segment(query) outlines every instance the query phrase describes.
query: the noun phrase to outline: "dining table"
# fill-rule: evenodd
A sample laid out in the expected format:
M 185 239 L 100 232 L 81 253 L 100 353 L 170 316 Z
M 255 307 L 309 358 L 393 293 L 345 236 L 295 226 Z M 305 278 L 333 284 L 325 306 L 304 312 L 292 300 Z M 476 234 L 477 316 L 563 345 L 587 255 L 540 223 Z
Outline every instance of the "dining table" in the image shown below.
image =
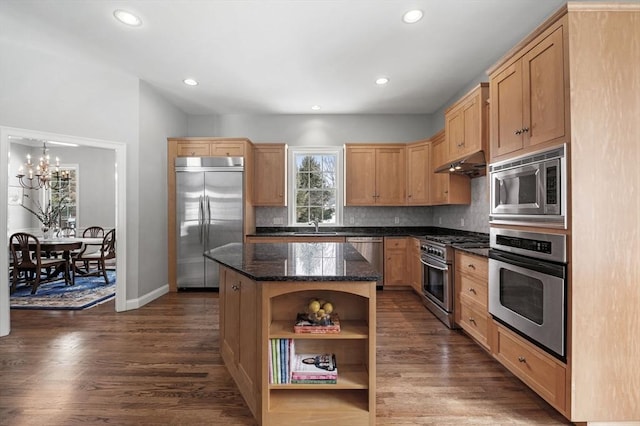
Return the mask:
M 71 256 L 71 252 L 75 250 L 80 250 L 84 245 L 97 246 L 102 246 L 103 238 L 68 237 L 59 237 L 45 238 L 39 237 L 40 249 L 44 256 L 51 256 L 58 253 L 62 253 L 62 258 L 66 260 L 68 265 L 67 271 L 72 271 Z M 51 273 L 51 276 L 61 273 L 67 273 L 66 271 L 56 270 Z M 35 243 L 30 243 L 30 250 L 35 250 Z M 71 279 L 68 275 L 66 278 Z

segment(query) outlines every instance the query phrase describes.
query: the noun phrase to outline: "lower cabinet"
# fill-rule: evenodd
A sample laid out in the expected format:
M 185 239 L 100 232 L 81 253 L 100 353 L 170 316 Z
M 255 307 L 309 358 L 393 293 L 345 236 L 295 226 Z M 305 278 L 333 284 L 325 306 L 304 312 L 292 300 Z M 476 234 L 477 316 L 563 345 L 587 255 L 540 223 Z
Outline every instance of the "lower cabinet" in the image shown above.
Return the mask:
M 422 264 L 420 260 L 420 240 L 417 238 L 409 238 L 408 241 L 407 257 L 408 265 L 408 269 L 410 276 L 409 282 L 416 293 L 422 295 Z
M 456 270 L 455 275 L 456 293 L 455 319 L 459 326 L 486 349 L 490 349 L 489 339 L 490 323 L 490 316 L 488 312 L 488 259 L 457 250 L 455 260 Z
M 384 286 L 388 288 L 396 286 L 403 287 L 408 286 L 408 274 L 407 245 L 408 237 L 384 237 Z
M 250 409 L 255 416 L 258 411 L 258 403 L 257 392 L 259 388 L 258 383 L 258 331 L 256 325 L 258 318 L 258 304 L 256 288 L 256 283 L 252 280 L 227 268 L 220 267 L 221 280 L 220 285 L 220 337 L 221 355 L 232 376 L 236 378 L 236 382 Z
M 493 326 L 493 346 L 492 350 L 495 358 L 520 379 L 529 386 L 539 395 L 559 411 L 566 415 L 567 410 L 566 391 L 566 365 L 516 334 L 494 321 Z

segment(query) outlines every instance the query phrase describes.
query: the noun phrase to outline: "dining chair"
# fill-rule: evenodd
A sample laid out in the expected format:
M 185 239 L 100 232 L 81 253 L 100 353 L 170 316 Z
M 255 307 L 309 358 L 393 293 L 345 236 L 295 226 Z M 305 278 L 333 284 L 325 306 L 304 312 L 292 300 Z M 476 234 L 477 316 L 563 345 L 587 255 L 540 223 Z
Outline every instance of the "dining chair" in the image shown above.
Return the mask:
M 90 245 L 85 244 L 79 253 L 73 256 L 71 260 L 72 264 L 72 268 L 75 272 L 73 276 L 73 281 L 75 284 L 75 277 L 78 275 L 82 276 L 101 275 L 104 277 L 106 285 L 110 283 L 106 271 L 106 264 L 108 260 L 115 259 L 116 254 L 115 243 L 116 245 L 115 234 L 115 228 L 105 234 L 98 250 L 87 249 Z M 79 268 L 75 265 L 82 262 L 84 269 Z
M 43 258 L 39 240 L 36 236 L 26 233 L 15 233 L 11 235 L 9 244 L 12 258 L 12 277 L 11 294 L 15 291 L 18 283 L 21 281 L 31 285 L 31 294 L 35 294 L 41 283 L 57 279 L 57 275 L 52 272 L 55 267 L 55 271 L 64 271 L 65 285 L 69 285 L 69 264 L 66 259 L 47 258 Z
M 99 226 L 90 226 L 84 230 L 82 236 L 85 238 L 99 238 L 104 237 L 105 233 L 103 228 Z

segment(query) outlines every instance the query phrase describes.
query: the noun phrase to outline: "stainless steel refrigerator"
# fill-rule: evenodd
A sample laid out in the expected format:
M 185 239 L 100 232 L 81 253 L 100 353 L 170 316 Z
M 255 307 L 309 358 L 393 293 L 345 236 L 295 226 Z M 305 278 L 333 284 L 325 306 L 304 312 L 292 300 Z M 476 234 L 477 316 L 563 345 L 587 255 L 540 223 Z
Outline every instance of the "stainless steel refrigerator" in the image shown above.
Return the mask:
M 211 289 L 219 288 L 218 264 L 207 259 L 202 255 L 207 250 L 230 243 L 243 241 L 243 201 L 244 159 L 240 157 L 180 157 L 175 159 L 176 187 L 177 263 L 177 288 L 182 289 L 196 288 Z

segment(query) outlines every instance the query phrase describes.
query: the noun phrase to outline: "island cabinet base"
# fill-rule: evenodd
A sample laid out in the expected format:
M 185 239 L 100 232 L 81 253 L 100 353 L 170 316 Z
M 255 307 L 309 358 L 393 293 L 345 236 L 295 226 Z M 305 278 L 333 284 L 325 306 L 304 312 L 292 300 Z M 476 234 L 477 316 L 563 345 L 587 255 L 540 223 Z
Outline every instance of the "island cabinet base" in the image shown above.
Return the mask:
M 253 414 L 260 425 L 375 425 L 376 282 L 291 281 L 281 282 L 255 282 L 225 267 L 221 267 L 220 312 L 221 351 L 224 362 Z M 292 339 L 296 353 L 312 354 L 335 353 L 338 369 L 337 384 L 273 384 L 269 373 L 271 339 Z M 324 299 L 332 303 L 340 317 L 340 333 L 331 334 L 294 333 L 295 314 L 303 311 L 312 298 Z

